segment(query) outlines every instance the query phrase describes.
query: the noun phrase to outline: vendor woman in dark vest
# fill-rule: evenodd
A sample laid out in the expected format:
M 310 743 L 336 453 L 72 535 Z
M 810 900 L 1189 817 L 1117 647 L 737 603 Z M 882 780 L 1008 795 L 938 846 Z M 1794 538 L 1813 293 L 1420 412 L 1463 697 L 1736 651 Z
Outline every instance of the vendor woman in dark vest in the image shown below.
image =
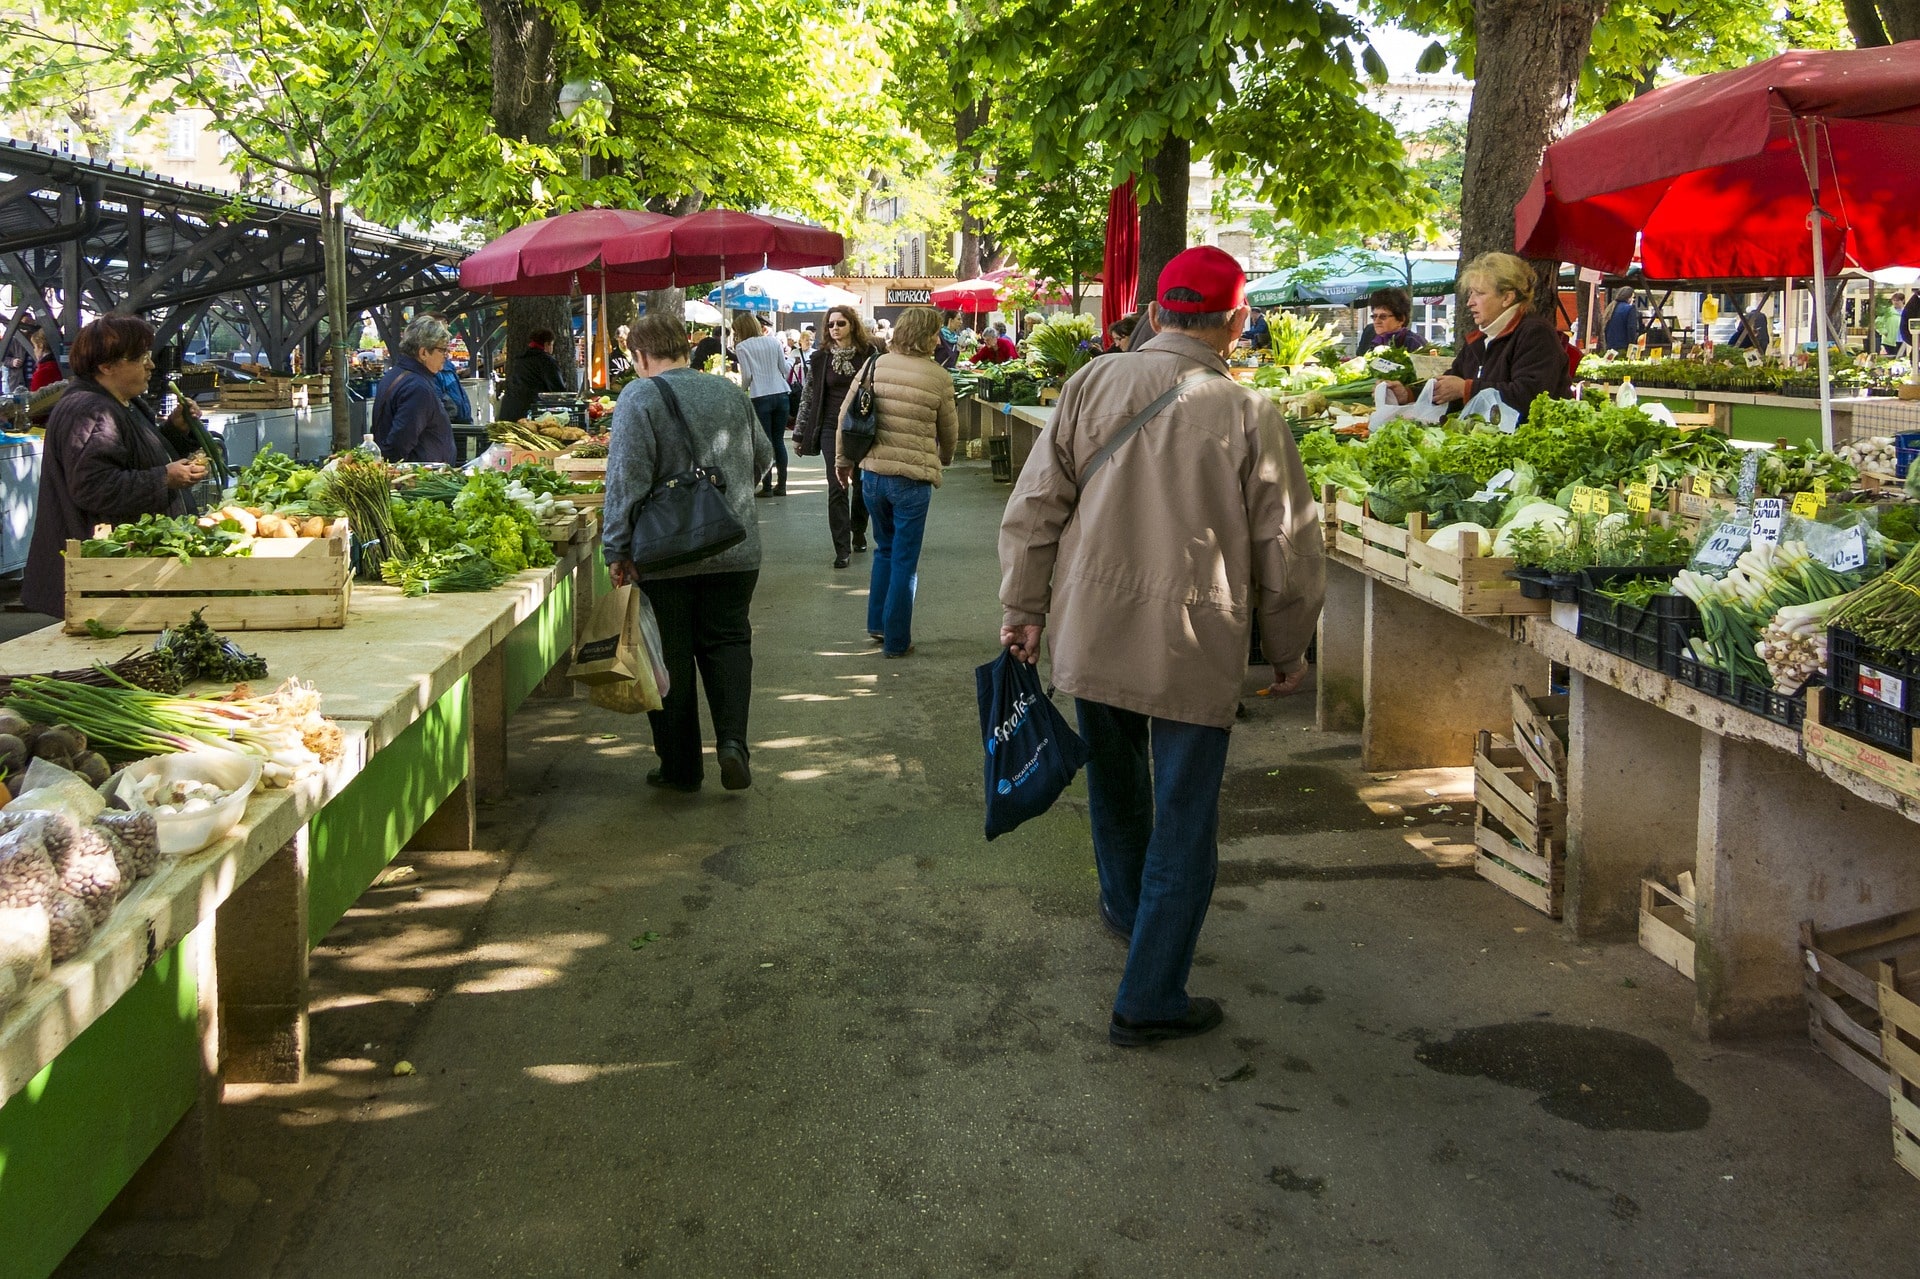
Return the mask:
M 109 314 L 86 325 L 69 349 L 70 383 L 47 424 L 35 524 L 21 590 L 23 606 L 56 617 L 64 616 L 64 551 L 68 540 L 91 538 L 95 526 L 135 522 L 144 514 L 184 516 L 190 510 L 188 490 L 207 474 L 199 462 L 176 459 L 146 413 L 133 408 L 137 397 L 148 387 L 153 367 L 154 331 L 143 319 Z

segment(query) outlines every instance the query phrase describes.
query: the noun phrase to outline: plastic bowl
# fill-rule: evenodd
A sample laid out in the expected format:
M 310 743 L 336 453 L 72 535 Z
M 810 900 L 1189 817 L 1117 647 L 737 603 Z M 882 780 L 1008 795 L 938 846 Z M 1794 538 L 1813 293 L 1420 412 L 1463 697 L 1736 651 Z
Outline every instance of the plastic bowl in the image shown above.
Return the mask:
M 112 788 L 135 811 L 152 811 L 151 807 L 135 799 L 130 783 L 155 774 L 165 782 L 195 780 L 210 783 L 229 793 L 226 798 L 205 810 L 189 814 L 154 813 L 160 854 L 175 857 L 196 853 L 229 834 L 240 821 L 261 774 L 261 762 L 228 752 L 182 752 L 157 756 L 130 764 L 117 775 Z

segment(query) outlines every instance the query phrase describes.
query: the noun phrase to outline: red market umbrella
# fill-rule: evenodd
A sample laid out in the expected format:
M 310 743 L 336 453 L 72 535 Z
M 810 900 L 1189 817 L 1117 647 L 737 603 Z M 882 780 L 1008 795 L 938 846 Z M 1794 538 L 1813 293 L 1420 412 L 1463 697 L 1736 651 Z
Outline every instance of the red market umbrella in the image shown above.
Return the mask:
M 844 237 L 823 228 L 777 217 L 714 209 L 640 229 L 607 243 L 605 260 L 610 267 L 627 267 L 671 274 L 680 286 L 725 279 L 730 261 L 734 270 L 770 269 L 787 270 L 836 264 L 845 257 Z
M 1822 301 L 1826 275 L 1847 266 L 1867 270 L 1920 264 L 1920 243 L 1911 232 L 1920 201 L 1920 40 L 1875 49 L 1788 53 L 1753 66 L 1688 79 L 1643 95 L 1547 148 L 1540 170 L 1515 212 L 1518 251 L 1621 274 L 1638 255 L 1650 278 L 1811 277 Z M 1827 387 L 1827 316 L 1824 301 L 1815 305 L 1824 437 L 1831 443 L 1831 407 Z
M 671 286 L 665 273 L 601 269 L 603 245 L 611 238 L 675 220 L 658 213 L 595 208 L 558 215 L 532 222 L 508 232 L 461 262 L 460 281 L 463 288 L 503 296 L 566 296 L 577 290 L 588 295 L 598 292 L 630 292 Z
M 1131 178 L 1114 189 L 1110 196 L 1103 265 L 1103 292 L 1101 312 L 1101 332 L 1103 338 L 1113 325 L 1132 310 L 1138 283 L 1139 218 L 1134 182 Z
M 984 273 L 981 279 L 999 286 L 1013 277 L 1028 274 L 1019 267 L 1008 267 Z M 1041 297 L 1039 301 L 1041 305 L 1069 305 L 1072 301 L 1071 290 L 1058 286 L 1056 281 L 1056 292 Z
M 945 310 L 957 310 L 972 313 L 990 312 L 999 306 L 998 286 L 995 281 L 983 277 L 960 281 L 931 292 L 931 306 Z

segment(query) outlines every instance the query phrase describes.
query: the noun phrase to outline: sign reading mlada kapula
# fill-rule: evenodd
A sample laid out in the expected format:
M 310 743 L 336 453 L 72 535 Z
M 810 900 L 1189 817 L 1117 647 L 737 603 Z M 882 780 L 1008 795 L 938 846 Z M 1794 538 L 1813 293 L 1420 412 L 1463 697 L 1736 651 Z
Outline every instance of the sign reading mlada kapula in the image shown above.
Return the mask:
M 929 288 L 890 288 L 886 290 L 886 305 L 893 306 L 916 305 L 930 305 L 933 290 Z

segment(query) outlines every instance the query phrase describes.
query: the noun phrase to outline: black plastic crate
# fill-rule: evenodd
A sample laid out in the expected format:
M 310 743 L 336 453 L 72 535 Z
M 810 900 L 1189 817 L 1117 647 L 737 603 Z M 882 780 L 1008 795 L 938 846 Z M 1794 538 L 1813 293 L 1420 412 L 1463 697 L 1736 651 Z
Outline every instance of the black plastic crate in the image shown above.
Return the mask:
M 1577 635 L 1581 640 L 1650 668 L 1671 674 L 1672 658 L 1683 649 L 1698 618 L 1696 606 L 1682 595 L 1655 596 L 1644 608 L 1618 602 L 1600 593 L 1601 588 L 1631 577 L 1671 579 L 1678 569 L 1599 569 L 1581 573 L 1577 600 L 1580 612 Z
M 987 457 L 990 463 L 992 478 L 999 482 L 1012 482 L 1013 477 L 1010 453 L 1010 438 L 1004 436 L 988 437 L 985 441 Z
M 1529 599 L 1550 599 L 1556 603 L 1575 604 L 1578 597 L 1578 574 L 1530 568 L 1516 568 L 1505 572 L 1503 576 L 1518 583 L 1522 597 Z
M 1911 760 L 1915 722 L 1920 719 L 1920 695 L 1915 692 L 1914 682 L 1920 679 L 1920 654 L 1882 648 L 1841 627 L 1828 630 L 1828 672 L 1824 682 L 1829 694 L 1822 699 L 1822 723 Z
M 1776 693 L 1770 686 L 1754 684 L 1698 661 L 1685 651 L 1675 654 L 1673 676 L 1681 683 L 1773 722 L 1792 728 L 1800 727 L 1804 721 L 1806 705 L 1804 692 L 1789 696 Z

